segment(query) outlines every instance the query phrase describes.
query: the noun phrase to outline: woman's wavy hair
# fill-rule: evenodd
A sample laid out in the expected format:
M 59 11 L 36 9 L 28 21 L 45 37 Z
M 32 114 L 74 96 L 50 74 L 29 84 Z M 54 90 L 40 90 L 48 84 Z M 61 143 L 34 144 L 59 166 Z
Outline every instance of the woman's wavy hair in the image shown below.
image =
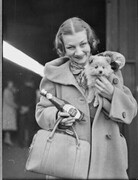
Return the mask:
M 82 32 L 80 31 L 86 30 L 88 41 L 91 49 L 91 53 L 94 54 L 97 50 L 97 46 L 99 43 L 100 42 L 94 30 L 94 29 L 91 28 L 90 25 L 89 25 L 83 20 L 77 17 L 73 17 L 73 18 L 68 19 L 60 26 L 55 38 L 55 43 L 54 41 L 55 48 L 57 52 L 57 54 L 61 57 L 65 55 L 65 50 L 63 41 L 62 36 L 63 35 L 71 35 L 77 32 Z

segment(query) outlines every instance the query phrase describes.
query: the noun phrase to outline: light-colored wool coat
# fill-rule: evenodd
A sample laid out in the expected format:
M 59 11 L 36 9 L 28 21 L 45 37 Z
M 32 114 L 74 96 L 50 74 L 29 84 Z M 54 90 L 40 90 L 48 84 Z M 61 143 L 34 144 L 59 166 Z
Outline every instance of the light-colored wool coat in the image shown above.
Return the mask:
M 59 58 L 46 64 L 45 69 L 45 77 L 41 80 L 40 88 L 43 89 L 43 88 L 54 95 L 67 101 L 72 104 L 79 109 L 85 114 L 84 118 L 86 121 L 76 123 L 75 128 L 77 132 L 80 139 L 86 140 L 91 143 L 91 151 L 90 168 L 88 176 L 88 179 L 100 179 L 104 178 L 115 179 L 120 178 L 127 179 L 128 177 L 126 171 L 128 167 L 127 152 L 127 147 L 125 138 L 120 134 L 118 122 L 130 124 L 132 120 L 136 115 L 137 111 L 137 104 L 130 91 L 127 87 L 124 87 L 122 91 L 118 86 L 119 80 L 115 81 L 116 82 L 112 100 L 111 104 L 105 99 L 100 99 L 100 103 L 97 110 L 93 123 L 92 128 L 91 128 L 89 107 L 84 94 L 79 86 L 76 81 L 69 68 L 69 63 L 68 59 L 64 58 Z M 36 107 L 36 119 L 40 127 L 44 129 L 48 129 L 53 127 L 56 120 L 56 115 L 57 109 L 45 98 L 41 97 L 40 101 Z

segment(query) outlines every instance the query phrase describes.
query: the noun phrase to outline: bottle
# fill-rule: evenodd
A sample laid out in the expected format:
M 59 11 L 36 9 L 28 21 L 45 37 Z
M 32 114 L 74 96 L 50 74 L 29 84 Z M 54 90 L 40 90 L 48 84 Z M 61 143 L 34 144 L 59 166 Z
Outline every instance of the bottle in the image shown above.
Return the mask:
M 83 113 L 72 105 L 66 101 L 58 98 L 54 96 L 50 93 L 43 89 L 42 90 L 40 93 L 41 95 L 45 97 L 51 102 L 52 102 L 53 106 L 54 104 L 55 106 L 58 110 L 62 112 L 66 112 L 71 116 L 75 118 L 76 120 L 81 121 L 86 121 L 82 118 L 84 118 L 84 113 Z

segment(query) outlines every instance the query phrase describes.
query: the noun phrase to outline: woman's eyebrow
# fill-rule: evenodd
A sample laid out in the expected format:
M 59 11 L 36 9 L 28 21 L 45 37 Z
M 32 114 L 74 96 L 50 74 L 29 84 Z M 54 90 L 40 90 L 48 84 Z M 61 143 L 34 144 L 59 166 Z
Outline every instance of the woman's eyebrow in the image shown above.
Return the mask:
M 67 44 L 64 46 L 75 46 L 72 44 Z
M 80 43 L 85 42 L 87 42 L 87 39 L 85 39 L 80 42 Z

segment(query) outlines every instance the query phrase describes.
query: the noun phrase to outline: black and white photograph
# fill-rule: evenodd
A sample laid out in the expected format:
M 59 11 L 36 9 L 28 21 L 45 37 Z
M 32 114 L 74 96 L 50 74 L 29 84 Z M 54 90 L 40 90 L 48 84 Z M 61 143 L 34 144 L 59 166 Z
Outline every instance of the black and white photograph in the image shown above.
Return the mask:
M 1 3 L 1 37 L 2 41 L 1 56 L 1 109 L 1 171 L 1 178 L 4 180 L 30 180 L 63 179 L 138 179 L 138 66 L 138 0 L 2 0 Z

